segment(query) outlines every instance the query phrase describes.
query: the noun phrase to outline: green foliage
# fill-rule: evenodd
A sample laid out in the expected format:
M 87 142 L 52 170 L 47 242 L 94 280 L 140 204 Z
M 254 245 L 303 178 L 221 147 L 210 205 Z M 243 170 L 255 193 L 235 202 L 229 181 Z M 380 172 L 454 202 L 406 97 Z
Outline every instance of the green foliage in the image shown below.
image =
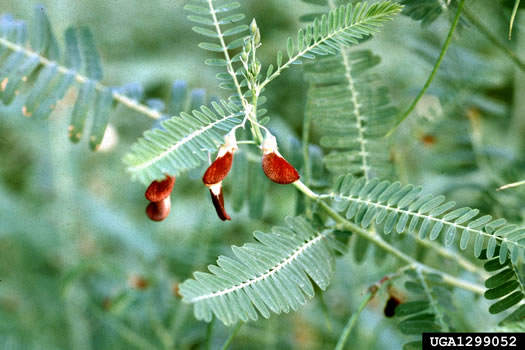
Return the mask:
M 331 251 L 328 233 L 318 232 L 304 219 L 288 217 L 286 221 L 289 227 L 274 227 L 271 233 L 255 232 L 254 236 L 259 243 L 248 243 L 241 247 L 231 247 L 237 259 L 220 256 L 217 261 L 218 266 L 212 265 L 208 266 L 210 273 L 195 272 L 194 279 L 185 281 L 180 287 L 180 292 L 184 297 L 183 301 L 194 304 L 196 318 L 210 322 L 213 314 L 227 325 L 235 323 L 239 320 L 248 321 L 248 319 L 257 320 L 258 316 L 256 310 L 265 318 L 270 318 L 270 311 L 278 314 L 282 312 L 288 313 L 290 309 L 295 311 L 306 302 L 305 296 L 310 298 L 314 297 L 314 289 L 310 280 L 314 281 L 322 290 L 326 289 L 331 279 L 334 268 L 334 257 Z
M 518 184 L 525 170 L 522 113 L 525 88 L 520 57 L 525 44 L 519 34 L 509 47 L 497 30 L 507 26 L 514 1 L 505 1 L 503 13 L 487 16 L 498 8 L 486 2 L 462 7 L 464 1 L 377 1 L 361 3 L 348 0 L 259 1 L 197 0 L 165 3 L 163 8 L 147 2 L 129 2 L 124 18 L 120 7 L 98 0 L 82 3 L 77 18 L 62 5 L 49 6 L 52 22 L 40 5 L 26 31 L 26 23 L 3 14 L 0 23 L 0 161 L 0 221 L 0 348 L 150 349 L 247 348 L 395 348 L 418 349 L 420 332 L 488 330 L 502 318 L 497 331 L 522 330 L 525 311 L 523 278 L 525 238 L 523 203 L 525 187 L 501 186 L 510 183 Z M 219 222 L 200 178 L 228 132 L 238 139 L 232 169 L 222 183 L 226 209 L 236 211 L 230 222 Z M 161 223 L 148 222 L 145 214 L 144 186 L 169 174 L 178 178 L 170 199 L 171 214 Z M 300 174 L 301 179 L 285 187 L 270 182 L 261 168 L 262 142 L 275 135 L 280 153 Z M 100 154 L 86 157 L 87 150 L 70 146 L 63 129 L 69 128 L 71 141 L 78 142 L 90 126 L 89 145 L 93 149 L 112 141 Z M 398 291 L 401 298 L 394 321 L 383 320 L 378 305 Z M 419 91 L 425 91 L 409 106 L 408 120 L 390 134 L 395 114 Z M 401 10 L 413 20 L 392 21 L 381 36 L 367 40 Z M 471 24 L 455 32 L 448 21 L 453 14 L 470 19 Z M 302 63 L 303 58 L 313 59 L 268 88 L 289 65 Z M 103 85 L 102 56 L 106 80 L 140 81 L 112 87 Z M 65 29 L 70 24 L 88 20 L 93 33 L 84 26 Z M 179 20 L 184 8 L 195 26 Z M 26 6 L 8 4 L 25 18 Z M 206 78 L 213 73 L 219 81 L 217 88 Z M 256 242 L 242 244 L 253 230 Z M 224 88 L 229 95 L 206 97 Z M 126 178 L 120 160 L 124 160 L 131 179 Z M 478 23 L 468 11 L 480 10 Z M 218 255 L 217 264 L 200 271 Z M 299 30 L 295 17 L 308 24 Z M 232 245 L 233 257 L 222 255 Z M 206 88 L 189 90 L 189 84 Z M 107 128 L 110 113 L 115 115 Z
M 83 27 L 76 30 L 70 27 L 66 32 L 66 54 L 61 55 L 58 43 L 44 8 L 38 5 L 35 9 L 35 21 L 29 49 L 24 48 L 27 42 L 25 35 L 25 23 L 16 21 L 5 15 L 0 19 L 0 25 L 2 29 L 1 46 L 12 51 L 0 67 L 3 73 L 0 78 L 3 83 L 1 91 L 2 102 L 7 105 L 11 103 L 20 87 L 27 81 L 31 84 L 30 90 L 21 109 L 24 116 L 36 119 L 47 119 L 54 109 L 59 100 L 63 98 L 75 82 L 80 85 L 78 96 L 71 118 L 71 122 L 68 131 L 72 142 L 78 142 L 83 135 L 85 122 L 89 111 L 93 111 L 93 124 L 89 138 L 90 149 L 95 150 L 99 147 L 106 128 L 112 101 L 112 90 L 97 84 L 102 78 L 102 71 L 100 59 L 91 33 L 88 28 Z M 40 65 L 43 69 L 37 70 Z
M 320 140 L 321 146 L 332 151 L 323 158 L 327 169 L 335 174 L 343 174 L 350 173 L 368 178 L 377 177 L 384 178 L 389 176 L 391 171 L 388 148 L 384 141 L 383 137 L 390 129 L 397 110 L 391 105 L 388 90 L 383 86 L 377 84 L 378 77 L 369 71 L 379 63 L 379 57 L 375 56 L 369 51 L 359 51 L 347 52 L 343 49 L 339 55 L 328 58 L 324 58 L 308 66 L 304 77 L 310 87 L 307 97 L 307 104 L 311 109 L 310 113 L 314 116 L 313 122 L 316 129 L 321 131 L 323 135 Z
M 227 67 L 240 60 L 238 54 L 230 57 L 229 52 L 243 46 L 246 37 L 239 34 L 247 32 L 249 27 L 245 24 L 236 24 L 245 18 L 244 14 L 235 11 L 241 6 L 239 2 L 234 2 L 227 0 L 193 0 L 193 2 L 184 6 L 184 9 L 192 13 L 188 18 L 191 21 L 203 25 L 192 27 L 192 30 L 199 34 L 215 40 L 215 42 L 203 42 L 199 43 L 199 47 L 208 51 L 225 53 L 225 58 L 214 58 L 206 59 L 205 64 L 212 66 L 223 67 L 224 72 L 215 75 L 220 82 L 219 87 L 229 90 L 235 90 L 235 84 L 233 80 L 232 74 Z M 235 75 L 242 76 L 240 71 L 236 71 Z
M 496 300 L 489 308 L 490 314 L 498 314 L 515 306 L 514 311 L 499 323 L 503 324 L 522 320 L 525 315 L 525 305 L 519 304 L 525 297 L 524 287 L 518 272 L 519 267 L 515 266 L 504 252 L 506 245 L 499 245 L 494 248 L 490 247 L 483 251 L 480 258 L 484 260 L 489 259 L 484 265 L 484 269 L 493 275 L 484 282 L 487 289 L 484 294 L 485 298 L 491 301 Z
M 288 37 L 286 51 L 289 58 L 283 62 L 283 56 L 280 50 L 277 55 L 276 64 L 277 70 L 272 74 L 268 74 L 266 81 L 270 81 L 279 75 L 281 71 L 293 64 L 302 64 L 301 58 L 314 59 L 316 55 L 321 56 L 334 54 L 344 47 L 356 44 L 362 39 L 377 32 L 382 25 L 400 11 L 402 7 L 389 1 L 371 4 L 364 3 L 350 4 L 331 10 L 327 15 L 323 14 L 321 18 L 317 18 L 309 25 L 299 31 L 295 41 L 292 37 Z
M 230 130 L 241 121 L 237 118 L 241 115 L 238 108 L 235 104 L 221 101 L 221 104 L 212 101 L 213 110 L 203 105 L 199 110 L 193 110 L 191 115 L 184 113 L 161 123 L 162 128 L 145 132 L 143 137 L 132 147 L 132 151 L 124 159 L 132 176 L 145 184 L 151 183 L 152 180 L 164 178 L 165 174 L 176 175 L 185 170 L 195 168 L 208 158 L 208 153 L 216 149 L 222 142 L 222 133 Z
M 451 316 L 456 310 L 452 302 L 452 297 L 449 289 L 445 288 L 440 275 L 430 274 L 425 275 L 421 271 L 415 270 L 407 270 L 406 274 L 408 278 L 404 285 L 406 290 L 410 293 L 410 299 L 399 305 L 395 310 L 395 316 L 401 319 L 397 325 L 400 331 L 407 335 L 419 335 L 424 332 L 450 332 L 456 329 L 451 320 Z M 421 340 L 407 342 L 402 349 L 421 348 Z
M 401 0 L 400 3 L 404 6 L 402 14 L 408 16 L 417 21 L 421 21 L 421 26 L 427 26 L 432 23 L 442 15 L 443 11 L 449 11 L 453 6 L 457 5 L 455 0 L 443 1 L 445 0 Z
M 505 219 L 492 219 L 491 215 L 478 216 L 480 210 L 467 207 L 455 208 L 456 203 L 452 201 L 446 201 L 444 196 L 422 195 L 422 188 L 411 185 L 402 186 L 399 182 L 392 183 L 385 180 L 373 179 L 367 182 L 365 178 L 356 179 L 352 176 L 348 175 L 339 177 L 330 196 L 334 199 L 338 211 L 345 213 L 345 217 L 354 221 L 364 228 L 369 227 L 374 221 L 376 225 L 382 225 L 382 229 L 385 234 L 389 234 L 394 231 L 400 234 L 404 232 L 414 233 L 418 232 L 419 239 L 425 239 L 436 240 L 443 233 L 442 239 L 444 246 L 451 246 L 456 240 L 456 236 L 460 233 L 459 246 L 463 251 L 468 247 L 471 237 L 474 241 L 473 251 L 475 256 L 479 258 L 486 241 L 487 249 L 487 258 L 493 258 L 496 245 L 502 245 L 500 257 L 503 262 L 509 256 L 514 264 L 524 255 L 525 247 L 522 242 L 525 237 L 525 229 L 512 224 L 507 224 Z

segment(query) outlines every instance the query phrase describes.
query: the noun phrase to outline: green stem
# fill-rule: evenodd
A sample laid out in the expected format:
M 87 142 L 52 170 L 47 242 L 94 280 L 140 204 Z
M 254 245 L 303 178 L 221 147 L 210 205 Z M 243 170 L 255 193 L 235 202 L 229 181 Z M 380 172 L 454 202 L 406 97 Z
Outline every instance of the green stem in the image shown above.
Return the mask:
M 312 107 L 310 94 L 312 88 L 311 84 L 308 90 L 306 100 L 306 104 L 304 118 L 302 134 L 302 147 L 303 159 L 304 177 L 304 181 L 306 186 L 310 186 L 311 178 L 311 169 L 309 149 L 309 138 L 310 134 L 312 113 L 311 108 Z M 311 218 L 312 212 L 312 204 L 310 199 L 306 197 L 305 203 L 306 211 L 306 215 Z
M 377 290 L 369 289 L 365 295 L 362 299 L 359 305 L 358 309 L 351 317 L 346 324 L 340 337 L 334 350 L 343 350 L 347 340 L 353 328 L 354 327 L 359 316 L 369 302 L 375 295 Z
M 504 185 L 496 189 L 497 191 L 504 190 L 510 188 L 517 187 L 523 185 L 525 185 L 525 180 L 523 180 L 521 181 L 512 183 Z
M 461 0 L 458 6 L 458 8 L 453 22 L 448 33 L 447 37 L 437 61 L 436 62 L 433 69 L 424 86 L 407 110 L 397 118 L 391 130 L 387 133 L 387 137 L 391 135 L 404 120 L 409 116 L 416 106 L 419 101 L 425 93 L 432 82 L 444 58 L 450 44 L 452 40 L 453 34 L 457 26 L 464 3 L 464 0 Z
M 455 262 L 464 269 L 479 276 L 482 280 L 486 280 L 490 275 L 481 268 L 475 265 L 468 260 L 463 257 L 455 252 L 445 248 L 438 244 L 434 243 L 434 241 L 424 240 L 418 239 L 417 235 L 411 234 L 408 235 L 413 239 L 419 244 L 429 249 L 433 250 L 439 255 L 447 259 L 451 260 Z
M 221 348 L 221 350 L 227 350 L 234 338 L 237 334 L 244 324 L 244 322 L 240 321 L 239 321 L 233 331 L 225 342 Z
M 511 40 L 513 26 L 514 22 L 518 9 L 520 2 L 520 0 L 515 0 L 515 2 L 512 13 L 509 25 L 509 40 Z
M 263 140 L 263 138 L 259 125 L 257 125 L 257 123 L 252 123 L 250 120 L 250 123 L 254 132 L 254 137 L 259 144 L 262 144 Z M 258 95 L 256 95 L 254 90 L 252 90 L 253 98 L 252 96 L 253 114 L 252 118 L 253 118 L 255 122 L 257 122 L 257 111 L 258 99 Z
M 484 293 L 485 289 L 481 286 L 455 277 L 442 271 L 430 267 L 420 262 L 391 245 L 382 239 L 379 235 L 371 233 L 361 228 L 360 226 L 345 219 L 334 210 L 316 194 L 309 188 L 300 181 L 296 181 L 293 185 L 311 199 L 316 201 L 321 208 L 323 210 L 331 217 L 335 220 L 339 227 L 359 235 L 375 244 L 375 245 L 401 260 L 418 268 L 427 273 L 434 273 L 442 276 L 443 282 L 452 286 L 464 289 L 480 295 Z
M 206 332 L 206 347 L 204 347 L 208 350 L 211 350 L 212 341 L 213 329 L 215 318 L 213 317 L 211 321 L 208 324 Z
M 463 12 L 464 16 L 495 46 L 506 54 L 521 70 L 525 72 L 525 63 L 511 50 L 505 45 L 494 35 L 490 32 L 488 28 L 466 9 Z

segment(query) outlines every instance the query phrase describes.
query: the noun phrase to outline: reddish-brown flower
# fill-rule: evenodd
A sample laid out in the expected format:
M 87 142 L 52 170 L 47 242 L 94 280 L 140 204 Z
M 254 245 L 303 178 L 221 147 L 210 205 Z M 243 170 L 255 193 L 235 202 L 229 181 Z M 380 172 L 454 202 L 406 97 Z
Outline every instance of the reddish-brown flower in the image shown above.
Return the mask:
M 222 188 L 222 182 L 217 183 L 212 185 L 208 185 L 213 204 L 216 210 L 217 214 L 222 221 L 229 220 L 231 220 L 231 218 L 227 213 L 225 209 L 224 202 L 224 200 Z
M 207 169 L 203 176 L 203 180 L 204 184 L 209 185 L 217 184 L 223 180 L 227 175 L 231 169 L 233 160 L 233 155 L 237 148 L 236 140 L 234 135 L 227 134 L 224 139 L 225 139 L 225 143 L 219 149 L 219 151 L 215 160 Z
M 145 193 L 145 196 L 150 202 L 146 209 L 146 213 L 151 220 L 156 221 L 161 221 L 165 219 L 168 215 L 171 209 L 171 204 L 170 197 L 175 181 L 175 177 L 173 176 L 166 175 L 165 179 L 161 181 L 153 181 L 147 189 Z
M 163 200 L 159 202 L 150 202 L 146 209 L 146 213 L 151 220 L 156 221 L 161 221 L 165 219 L 169 215 L 171 208 L 171 204 L 170 195 Z
M 219 217 L 222 221 L 231 220 L 230 216 L 227 213 L 224 206 L 224 199 L 222 189 L 222 181 L 227 175 L 231 169 L 233 160 L 233 155 L 237 148 L 236 138 L 234 133 L 230 133 L 224 136 L 225 143 L 219 148 L 219 151 L 215 160 L 208 168 L 203 176 L 203 182 L 209 189 L 213 204 Z
M 161 181 L 153 181 L 147 189 L 145 193 L 145 197 L 152 202 L 159 202 L 163 200 L 170 195 L 173 189 L 176 180 L 174 176 L 166 175 L 165 179 Z
M 267 135 L 264 139 L 262 149 L 263 147 L 262 167 L 265 174 L 270 180 L 279 184 L 289 184 L 299 180 L 300 177 L 296 169 L 284 159 L 278 151 L 277 144 L 275 137 L 271 135 Z

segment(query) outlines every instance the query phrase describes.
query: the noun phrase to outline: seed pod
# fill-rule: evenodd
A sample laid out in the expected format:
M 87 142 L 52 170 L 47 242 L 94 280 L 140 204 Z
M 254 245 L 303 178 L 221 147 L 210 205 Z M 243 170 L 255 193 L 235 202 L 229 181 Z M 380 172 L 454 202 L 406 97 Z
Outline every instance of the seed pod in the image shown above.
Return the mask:
M 171 209 L 170 195 L 159 202 L 150 202 L 146 209 L 146 213 L 151 220 L 156 221 L 161 221 L 165 219 L 168 215 Z
M 227 175 L 231 169 L 233 160 L 233 154 L 237 148 L 236 140 L 234 135 L 227 134 L 224 139 L 225 139 L 225 144 L 220 147 L 216 158 L 214 162 L 210 165 L 206 171 L 203 176 L 203 181 L 205 185 L 211 185 L 216 184 L 222 181 Z
M 224 206 L 224 200 L 222 188 L 222 182 L 220 182 L 215 184 L 211 185 L 208 186 L 214 207 L 215 207 L 217 214 L 222 221 L 229 220 L 231 220 L 230 216 L 227 213 Z
M 263 148 L 262 167 L 265 174 L 270 180 L 279 184 L 289 184 L 299 180 L 300 177 L 296 169 L 284 159 L 278 151 L 277 144 L 275 137 L 271 135 L 267 135 L 263 142 Z
M 158 202 L 162 201 L 170 195 L 173 189 L 175 182 L 175 176 L 166 175 L 165 179 L 161 181 L 153 181 L 147 189 L 145 193 L 145 197 L 152 202 Z

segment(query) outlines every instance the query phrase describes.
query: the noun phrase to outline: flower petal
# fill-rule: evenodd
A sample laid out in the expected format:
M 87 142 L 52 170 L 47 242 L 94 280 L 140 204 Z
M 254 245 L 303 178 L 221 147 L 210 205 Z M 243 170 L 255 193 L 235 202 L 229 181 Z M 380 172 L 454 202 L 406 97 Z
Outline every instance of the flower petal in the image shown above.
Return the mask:
M 289 184 L 299 180 L 300 177 L 296 169 L 290 164 L 281 156 L 276 152 L 269 153 L 265 153 L 262 158 L 262 167 L 265 174 L 270 180 L 279 184 Z
M 231 169 L 233 160 L 233 152 L 226 152 L 221 156 L 221 151 L 218 156 L 215 160 L 208 168 L 203 176 L 203 180 L 204 184 L 208 185 L 212 185 L 221 182 L 227 175 Z
M 224 200 L 222 188 L 222 184 L 220 181 L 219 183 L 208 186 L 210 191 L 210 193 L 214 207 L 215 207 L 217 214 L 222 221 L 229 220 L 231 220 L 231 218 L 227 213 L 224 206 Z
M 153 181 L 147 189 L 145 193 L 145 197 L 152 202 L 159 202 L 170 196 L 174 186 L 175 182 L 175 176 L 166 175 L 165 179 L 161 181 Z
M 169 215 L 171 208 L 171 202 L 169 196 L 159 202 L 150 202 L 146 209 L 146 213 L 151 220 L 156 221 L 161 221 L 165 219 Z

